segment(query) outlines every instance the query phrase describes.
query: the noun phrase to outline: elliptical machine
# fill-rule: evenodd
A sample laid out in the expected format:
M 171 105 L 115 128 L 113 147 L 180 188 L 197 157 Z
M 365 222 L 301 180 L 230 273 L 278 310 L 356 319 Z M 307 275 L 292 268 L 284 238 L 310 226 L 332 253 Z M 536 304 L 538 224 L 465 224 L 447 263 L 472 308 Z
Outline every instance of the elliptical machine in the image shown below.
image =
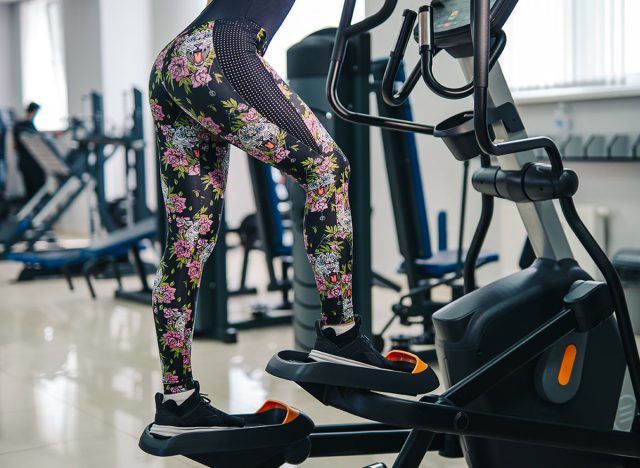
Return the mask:
M 335 44 L 327 92 L 336 113 L 344 119 L 363 124 L 442 137 L 456 159 L 465 161 L 481 156 L 483 167 L 473 175 L 473 187 L 483 195 L 482 214 L 465 262 L 465 295 L 433 314 L 438 359 L 447 389 L 442 395 L 428 395 L 415 402 L 361 389 L 365 384 L 376 390 L 377 380 L 359 375 L 357 381 L 336 385 L 332 373 L 287 351 L 273 357 L 266 370 L 279 378 L 292 379 L 324 403 L 362 417 L 393 426 L 413 428 L 393 467 L 417 467 L 425 454 L 444 435 L 459 435 L 466 462 L 473 467 L 613 467 L 636 466 L 640 457 L 640 416 L 636 402 L 640 393 L 640 361 L 621 284 L 612 265 L 579 218 L 572 199 L 579 185 L 576 173 L 564 168 L 556 144 L 547 137 L 528 138 L 497 61 L 507 41 L 502 28 L 516 4 L 517 0 L 441 0 L 421 8 L 418 13 L 405 9 L 401 31 L 382 82 L 382 94 L 389 105 L 401 105 L 421 78 L 434 93 L 448 99 L 474 96 L 474 110 L 453 116 L 436 126 L 358 113 L 343 106 L 337 93 L 345 48 L 350 39 L 381 24 L 391 16 L 398 1 L 387 0 L 378 12 L 360 23 L 350 24 L 356 0 L 346 0 Z M 530 267 L 476 290 L 474 275 L 476 260 L 491 220 L 492 200 L 497 197 L 516 202 L 537 259 Z M 552 201 L 557 200 L 566 221 L 603 274 L 605 282 L 594 281 L 575 262 Z M 433 57 L 443 50 L 458 59 L 469 83 L 453 89 L 439 82 L 433 72 Z M 400 88 L 396 82 L 397 71 L 412 34 L 419 41 L 421 60 Z M 544 149 L 551 165 L 537 163 L 533 150 Z M 496 157 L 497 165 L 491 165 L 490 156 Z M 407 393 L 399 386 L 394 393 Z
M 309 361 L 304 353 L 284 350 L 272 358 L 267 367 L 268 373 L 297 383 L 323 403 L 378 423 L 300 427 L 297 437 L 285 437 L 287 418 L 276 417 L 269 440 L 246 437 L 256 427 L 158 440 L 145 431 L 139 445 L 145 450 L 159 455 L 182 454 L 194 459 L 205 454 L 212 462 L 226 450 L 237 450 L 237 466 L 278 466 L 288 453 L 300 463 L 307 455 L 315 457 L 398 452 L 393 468 L 417 468 L 428 450 L 446 450 L 458 438 L 468 465 L 475 468 L 515 467 L 612 468 L 637 466 L 640 458 L 640 415 L 636 404 L 640 395 L 640 361 L 620 281 L 610 262 L 578 217 L 572 199 L 579 184 L 575 173 L 564 168 L 556 145 L 548 138 L 528 138 L 497 61 L 506 41 L 502 28 L 518 0 L 440 0 L 416 12 L 405 11 L 400 37 L 391 55 L 383 83 L 384 99 L 397 104 L 405 100 L 422 77 L 430 89 L 446 99 L 474 95 L 474 110 L 453 117 L 436 126 L 358 113 L 343 106 L 338 96 L 340 75 L 348 40 L 389 20 L 398 0 L 386 0 L 378 12 L 359 23 L 351 24 L 356 0 L 346 0 L 332 58 L 327 92 L 337 115 L 356 123 L 441 136 L 459 161 L 480 157 L 483 167 L 473 175 L 473 185 L 483 196 L 482 214 L 465 262 L 464 280 L 467 294 L 433 314 L 438 356 L 447 391 L 412 400 L 379 393 L 420 394 L 420 383 L 405 373 Z M 491 220 L 493 198 L 497 197 L 516 202 L 537 259 L 530 267 L 476 290 L 474 275 L 476 260 Z M 605 282 L 593 281 L 575 262 L 552 201 L 558 201 L 565 219 L 603 274 Z M 459 60 L 470 83 L 454 90 L 439 83 L 432 72 L 433 56 L 444 49 Z M 398 90 L 395 85 L 396 72 L 417 21 L 421 61 Z M 267 462 L 246 464 L 248 453 L 272 443 L 279 455 Z M 537 163 L 532 150 L 544 148 L 551 165 Z M 491 165 L 490 155 L 496 157 L 498 166 Z

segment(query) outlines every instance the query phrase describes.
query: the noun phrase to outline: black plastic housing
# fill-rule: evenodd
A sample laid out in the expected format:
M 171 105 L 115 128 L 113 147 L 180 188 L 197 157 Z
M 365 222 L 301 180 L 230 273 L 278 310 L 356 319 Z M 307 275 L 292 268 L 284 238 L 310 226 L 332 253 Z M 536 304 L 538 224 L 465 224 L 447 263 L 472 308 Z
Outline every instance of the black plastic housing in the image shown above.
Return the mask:
M 553 170 L 550 166 L 538 163 L 531 163 L 516 171 L 505 171 L 498 167 L 481 168 L 472 176 L 472 183 L 475 189 L 481 193 L 509 200 L 517 203 L 526 202 L 551 200 L 573 196 L 577 191 L 579 183 L 577 175 L 574 171 L 566 169 L 559 172 Z
M 565 299 L 575 281 L 591 279 L 577 265 L 575 261 L 567 259 L 557 262 L 547 259 L 537 259 L 531 267 L 492 283 L 465 296 L 434 314 L 433 319 L 436 332 L 436 347 L 447 387 L 459 382 L 508 347 L 523 340 L 526 335 L 566 308 Z M 611 317 L 589 331 L 580 388 L 570 400 L 561 405 L 540 398 L 535 385 L 538 360 L 533 360 L 473 401 L 468 408 L 483 412 L 607 430 L 613 426 L 625 371 L 624 356 L 614 321 Z M 622 467 L 622 461 L 587 453 L 518 443 L 469 437 L 463 437 L 467 462 L 475 468 L 513 467 L 524 468 L 579 467 L 583 468 Z

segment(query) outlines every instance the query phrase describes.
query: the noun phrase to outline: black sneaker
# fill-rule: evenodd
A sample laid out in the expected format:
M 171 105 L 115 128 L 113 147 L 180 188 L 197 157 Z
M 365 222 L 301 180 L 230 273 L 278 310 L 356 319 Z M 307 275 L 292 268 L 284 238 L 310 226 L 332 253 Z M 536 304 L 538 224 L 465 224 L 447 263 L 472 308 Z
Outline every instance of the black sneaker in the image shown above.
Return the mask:
M 368 338 L 360 332 L 361 317 L 356 316 L 356 321 L 354 326 L 346 332 L 337 336 L 334 329 L 328 328 L 322 330 L 320 322 L 316 322 L 316 331 L 317 337 L 314 347 L 309 354 L 309 358 L 315 361 L 377 369 L 383 369 L 411 373 L 415 367 L 412 363 L 400 361 L 391 361 L 378 352 Z
M 179 406 L 174 400 L 163 401 L 163 394 L 157 393 L 155 397 L 156 407 L 155 419 L 150 429 L 151 434 L 168 437 L 184 433 L 245 427 L 243 419 L 225 413 L 213 407 L 210 403 L 210 399 L 205 395 L 199 393 L 199 384 L 196 380 L 194 393 Z

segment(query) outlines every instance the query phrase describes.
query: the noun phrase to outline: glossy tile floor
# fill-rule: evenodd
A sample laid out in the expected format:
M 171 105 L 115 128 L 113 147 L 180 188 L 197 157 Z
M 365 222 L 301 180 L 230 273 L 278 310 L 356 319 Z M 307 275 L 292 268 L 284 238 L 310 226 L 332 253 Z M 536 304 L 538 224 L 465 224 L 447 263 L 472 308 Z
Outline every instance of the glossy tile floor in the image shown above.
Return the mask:
M 83 283 L 77 280 L 76 292 L 69 291 L 63 280 L 44 280 L 28 283 L 12 284 L 20 269 L 18 264 L 0 262 L 0 431 L 0 467 L 92 467 L 168 467 L 201 466 L 185 458 L 158 459 L 141 452 L 137 446 L 138 437 L 153 415 L 153 395 L 159 390 L 160 372 L 150 308 L 113 299 L 114 281 L 102 280 L 97 282 L 98 300 L 92 302 Z M 253 412 L 268 396 L 280 399 L 304 410 L 318 424 L 357 421 L 354 417 L 324 406 L 293 384 L 273 378 L 264 372 L 266 361 L 277 350 L 292 347 L 292 333 L 288 327 L 273 329 L 241 332 L 238 344 L 230 345 L 200 340 L 195 342 L 193 359 L 196 377 L 217 406 L 231 412 Z M 359 467 L 378 461 L 392 465 L 393 456 L 366 456 L 335 459 L 316 459 L 305 462 L 304 467 Z M 375 298 L 379 321 L 383 321 L 394 294 L 377 292 Z M 444 460 L 430 455 L 423 464 L 433 468 L 467 466 L 460 460 Z M 254 299 L 234 299 L 231 304 L 233 313 L 240 316 Z M 251 283 L 260 284 L 259 273 L 254 272 Z M 238 278 L 232 270 L 229 278 Z

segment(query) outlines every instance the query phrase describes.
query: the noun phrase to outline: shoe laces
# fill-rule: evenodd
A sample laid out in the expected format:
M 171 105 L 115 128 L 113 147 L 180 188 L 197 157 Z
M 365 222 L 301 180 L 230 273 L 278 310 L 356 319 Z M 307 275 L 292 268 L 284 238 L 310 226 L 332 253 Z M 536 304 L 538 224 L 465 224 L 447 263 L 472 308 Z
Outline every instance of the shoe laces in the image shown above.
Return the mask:
M 200 396 L 201 402 L 205 404 L 205 405 L 209 405 L 211 403 L 211 399 L 209 398 L 208 394 L 202 393 L 200 393 Z
M 208 395 L 209 394 L 200 393 L 200 404 L 206 408 L 206 409 L 214 414 L 219 416 L 224 413 L 216 408 L 212 405 L 211 404 L 211 400 Z

